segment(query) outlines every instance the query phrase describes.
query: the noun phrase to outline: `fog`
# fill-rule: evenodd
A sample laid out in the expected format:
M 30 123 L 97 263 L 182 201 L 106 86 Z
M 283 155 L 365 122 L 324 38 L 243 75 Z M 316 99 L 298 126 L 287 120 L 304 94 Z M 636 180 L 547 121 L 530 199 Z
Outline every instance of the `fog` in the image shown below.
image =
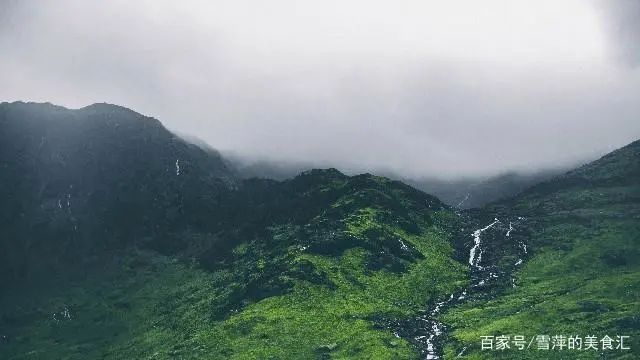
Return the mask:
M 640 2 L 636 0 L 558 0 L 326 1 L 277 0 L 273 1 L 140 1 L 0 0 L 0 101 L 46 101 L 76 109 L 99 101 L 119 104 L 159 119 L 170 129 L 202 139 L 217 149 L 248 159 L 328 165 L 359 171 L 389 171 L 408 177 L 434 177 L 449 178 L 492 175 L 510 170 L 529 171 L 566 166 L 590 160 L 640 137 Z

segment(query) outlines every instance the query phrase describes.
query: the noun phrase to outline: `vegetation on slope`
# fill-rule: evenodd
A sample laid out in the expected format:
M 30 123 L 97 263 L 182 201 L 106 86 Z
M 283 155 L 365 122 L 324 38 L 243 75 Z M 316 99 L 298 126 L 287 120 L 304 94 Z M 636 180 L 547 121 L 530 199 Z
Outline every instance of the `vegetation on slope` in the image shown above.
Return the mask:
M 435 198 L 399 182 L 367 174 L 349 177 L 335 170 L 313 170 L 286 181 L 250 179 L 238 183 L 217 154 L 197 148 L 173 136 L 155 120 L 119 107 L 101 104 L 73 111 L 48 104 L 0 104 L 1 182 L 0 225 L 6 235 L 0 239 L 0 358 L 17 359 L 155 358 L 258 359 L 322 358 L 405 359 L 425 357 L 425 345 L 436 345 L 446 358 L 489 358 L 637 358 L 640 348 L 639 293 L 640 143 L 633 144 L 584 167 L 536 186 L 513 199 L 470 211 L 456 212 Z M 628 335 L 631 351 L 481 351 L 479 337 L 487 335 L 546 335 Z M 423 339 L 436 334 L 434 320 L 445 323 L 445 333 L 429 343 Z
M 511 213 L 527 217 L 526 223 L 530 234 L 528 243 L 534 254 L 515 275 L 515 287 L 507 285 L 499 297 L 468 302 L 449 311 L 444 318 L 453 331 L 447 351 L 448 356 L 453 357 L 467 347 L 464 353 L 470 359 L 508 358 L 513 359 L 586 359 L 595 358 L 637 359 L 640 353 L 640 221 L 640 142 L 636 142 L 595 162 L 561 177 L 539 185 L 507 203 L 494 205 L 484 211 L 497 214 Z M 629 336 L 625 343 L 631 350 L 600 350 L 570 350 L 538 350 L 535 341 L 531 349 L 522 351 L 514 349 L 499 351 L 481 350 L 481 336 L 522 335 L 529 341 L 535 335 L 596 336 L 600 339 L 607 335 L 615 339 L 617 335 Z
M 256 358 L 415 358 L 419 353 L 406 340 L 398 338 L 379 319 L 412 317 L 419 311 L 466 284 L 466 267 L 454 259 L 448 225 L 458 217 L 436 199 L 400 183 L 369 175 L 347 177 L 334 170 L 308 172 L 285 183 L 248 181 L 233 196 L 239 209 L 242 196 L 250 196 L 252 202 L 246 210 L 254 221 L 244 222 L 241 226 L 225 228 L 215 235 L 184 233 L 180 235 L 186 246 L 180 247 L 175 256 L 164 256 L 154 251 L 124 250 L 121 262 L 100 280 L 93 276 L 39 291 L 40 296 L 24 305 L 24 290 L 16 290 L 18 295 L 4 299 L 1 328 L 8 340 L 0 348 L 0 355 L 11 358 L 36 358 L 53 354 L 60 358 L 110 357 L 115 358 Z M 64 318 L 65 309 L 69 310 L 71 318 Z M 282 210 L 271 214 L 273 208 Z

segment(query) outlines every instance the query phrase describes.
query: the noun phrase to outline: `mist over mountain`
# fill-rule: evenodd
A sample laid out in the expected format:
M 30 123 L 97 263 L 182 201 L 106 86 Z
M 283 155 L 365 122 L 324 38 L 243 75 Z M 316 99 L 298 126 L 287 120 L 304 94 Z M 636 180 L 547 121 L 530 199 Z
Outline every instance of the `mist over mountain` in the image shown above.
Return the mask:
M 0 360 L 152 359 L 157 360 L 426 360 L 640 360 L 640 0 L 326 0 L 322 1 L 188 0 L 0 0 Z
M 380 169 L 374 172 L 392 179 L 400 180 L 425 192 L 436 196 L 450 206 L 462 209 L 468 209 L 482 206 L 491 202 L 504 199 L 515 195 L 533 185 L 549 179 L 566 171 L 568 169 L 556 169 L 536 170 L 526 173 L 522 173 L 513 171 L 489 177 L 466 177 L 445 179 L 436 175 L 430 178 L 408 178 L 388 170 Z M 252 160 L 232 154 L 224 154 L 240 178 L 250 178 L 254 177 L 281 180 L 292 178 L 306 169 L 322 167 L 339 167 L 326 163 L 322 164 L 301 162 L 295 163 L 283 161 Z M 347 174 L 357 174 L 363 170 L 345 168 L 339 168 Z
M 527 173 L 556 168 L 565 169 L 593 160 L 640 137 L 640 102 L 636 101 L 640 92 L 638 9 L 637 0 L 511 0 L 404 1 L 402 7 L 389 0 L 326 1 L 302 4 L 295 0 L 281 0 L 276 4 L 251 1 L 154 0 L 95 2 L 72 0 L 0 1 L 0 78 L 12 85 L 0 88 L 1 100 L 50 101 L 73 109 L 105 100 L 163 119 L 166 127 L 181 134 L 194 134 L 219 150 L 254 159 L 309 163 L 355 170 L 349 173 L 376 172 L 381 168 L 405 178 L 489 178 L 513 171 Z
M 116 105 L 96 104 L 75 110 L 49 104 L 15 102 L 0 104 L 0 270 L 0 357 L 8 359 L 41 358 L 200 358 L 204 359 L 279 358 L 431 359 L 457 357 L 494 358 L 481 348 L 477 333 L 495 336 L 517 331 L 534 340 L 539 331 L 555 334 L 576 333 L 603 338 L 609 334 L 626 334 L 624 349 L 603 349 L 608 358 L 635 359 L 640 348 L 640 236 L 640 141 L 636 141 L 599 159 L 558 176 L 541 175 L 541 182 L 519 191 L 530 178 L 507 176 L 476 185 L 478 192 L 494 199 L 493 189 L 510 196 L 478 208 L 462 210 L 402 182 L 370 174 L 349 176 L 333 168 L 308 170 L 285 180 L 242 178 L 217 151 L 203 144 L 195 145 L 170 132 L 157 120 Z M 498 353 L 504 359 L 601 359 L 601 352 L 522 352 L 515 348 Z

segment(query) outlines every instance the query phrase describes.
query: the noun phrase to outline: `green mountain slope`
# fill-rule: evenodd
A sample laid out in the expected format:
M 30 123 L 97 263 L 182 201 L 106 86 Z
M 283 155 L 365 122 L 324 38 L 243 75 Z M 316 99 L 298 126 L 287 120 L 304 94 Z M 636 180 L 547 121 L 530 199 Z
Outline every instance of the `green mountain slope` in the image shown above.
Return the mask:
M 487 207 L 484 211 L 495 214 L 515 214 L 526 218 L 522 225 L 529 233 L 526 241 L 529 247 L 528 260 L 513 275 L 513 285 L 508 284 L 497 297 L 466 302 L 450 310 L 443 318 L 452 332 L 446 352 L 451 357 L 462 352 L 470 359 L 597 359 L 603 358 L 636 359 L 640 354 L 640 142 L 635 142 L 594 162 L 548 182 L 536 186 L 511 201 Z M 529 350 L 520 351 L 515 349 L 500 351 L 481 350 L 481 336 L 524 335 L 528 344 L 535 335 L 558 335 L 583 337 L 590 336 L 604 337 L 629 336 L 626 343 L 630 350 L 602 350 L 602 343 L 599 350 L 537 350 L 537 340 Z M 510 240 L 504 236 L 494 243 L 501 244 Z
M 215 234 L 185 234 L 187 245 L 170 258 L 154 252 L 130 249 L 101 276 L 38 289 L 39 296 L 25 303 L 24 289 L 4 302 L 3 330 L 10 339 L 3 348 L 5 356 L 12 358 L 47 356 L 78 358 L 109 356 L 127 358 L 183 356 L 213 358 L 302 358 L 329 356 L 360 358 L 416 357 L 417 350 L 384 326 L 383 319 L 409 317 L 466 283 L 466 267 L 451 257 L 453 252 L 447 227 L 457 217 L 436 199 L 402 184 L 368 175 L 347 177 L 334 170 L 308 172 L 285 183 L 254 181 L 243 184 L 235 196 L 248 196 L 253 200 L 244 215 L 256 220 Z M 224 239 L 224 248 L 217 240 Z
M 125 358 L 166 357 L 245 358 L 340 356 L 367 358 L 412 357 L 419 352 L 405 339 L 398 338 L 386 324 L 396 318 L 410 317 L 466 283 L 466 267 L 454 258 L 451 227 L 459 218 L 438 200 L 401 183 L 370 175 L 348 177 L 335 170 L 314 170 L 284 182 L 254 179 L 236 183 L 218 158 L 175 137 L 154 120 L 112 105 L 97 105 L 74 111 L 46 104 L 14 103 L 1 106 L 3 184 L 2 225 L 11 236 L 2 238 L 4 278 L 0 300 L 0 358 Z
M 536 184 L 562 174 L 570 167 L 559 169 L 551 169 L 541 170 L 530 173 L 521 173 L 512 171 L 489 177 L 474 177 L 446 180 L 435 177 L 417 178 L 410 178 L 388 170 L 377 174 L 392 179 L 401 181 L 422 191 L 437 197 L 446 204 L 459 209 L 479 208 L 489 203 L 515 196 L 524 190 Z M 326 165 L 301 162 L 295 162 L 260 160 L 252 160 L 230 153 L 224 154 L 240 178 L 251 178 L 255 177 L 282 180 L 292 178 L 306 169 L 318 167 L 326 167 Z
M 194 146 L 174 136 L 155 120 L 123 108 L 103 104 L 72 111 L 46 104 L 0 104 L 0 181 L 0 225 L 5 235 L 0 240 L 0 359 L 296 359 L 323 358 L 384 359 L 453 358 L 636 358 L 640 349 L 638 256 L 640 204 L 640 143 L 634 143 L 584 167 L 531 188 L 516 197 L 478 209 L 461 212 L 406 184 L 367 174 L 349 177 L 333 169 L 308 171 L 286 181 L 255 179 L 238 181 L 217 153 Z M 480 350 L 481 335 L 553 335 L 626 335 L 632 350 L 607 352 Z

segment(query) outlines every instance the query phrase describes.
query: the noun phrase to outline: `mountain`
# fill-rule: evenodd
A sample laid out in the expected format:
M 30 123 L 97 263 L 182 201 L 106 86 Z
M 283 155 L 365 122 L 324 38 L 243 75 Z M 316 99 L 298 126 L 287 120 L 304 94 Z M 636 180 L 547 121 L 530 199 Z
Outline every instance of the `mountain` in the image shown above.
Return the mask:
M 637 142 L 575 170 L 536 185 L 515 196 L 464 212 L 404 183 L 369 174 L 348 176 L 334 169 L 310 170 L 283 181 L 256 178 L 239 180 L 217 152 L 187 142 L 167 131 L 159 122 L 123 108 L 101 104 L 73 111 L 47 104 L 0 104 L 2 200 L 0 208 L 2 230 L 7 229 L 0 243 L 4 282 L 0 287 L 0 359 L 52 358 L 83 359 L 89 358 L 282 359 L 333 358 L 378 359 L 451 358 L 637 358 L 640 347 L 638 238 L 640 146 Z M 632 350 L 601 352 L 481 351 L 480 336 L 521 334 L 529 337 L 540 334 L 625 335 Z
M 492 217 L 516 216 L 518 224 L 505 221 L 481 234 L 487 241 L 485 251 L 489 256 L 501 258 L 504 263 L 521 264 L 515 272 L 502 282 L 509 285 L 496 296 L 475 299 L 455 305 L 442 319 L 449 324 L 450 335 L 445 353 L 453 356 L 462 352 L 471 358 L 488 356 L 477 348 L 472 348 L 467 345 L 477 343 L 482 335 L 525 335 L 529 342 L 534 335 L 550 335 L 579 336 L 586 342 L 586 336 L 606 337 L 628 336 L 626 345 L 632 350 L 602 351 L 525 351 L 505 352 L 499 358 L 528 359 L 606 358 L 636 359 L 640 351 L 640 140 L 591 163 L 553 179 L 534 186 L 513 199 L 489 206 L 481 211 Z M 520 240 L 526 248 L 519 258 L 504 256 L 501 250 Z M 513 236 L 519 232 L 528 234 L 523 241 Z
M 55 146 L 75 145 L 64 151 L 65 171 L 59 171 L 62 185 L 43 195 L 34 190 L 51 181 L 40 172 L 59 165 L 32 161 L 28 168 L 23 161 L 5 164 L 20 196 L 11 197 L 3 214 L 15 215 L 11 208 L 19 205 L 29 210 L 23 225 L 5 222 L 17 236 L 5 239 L 1 247 L 29 260 L 5 264 L 9 269 L 24 268 L 3 291 L 0 333 L 6 339 L 0 350 L 2 358 L 43 357 L 95 358 L 100 357 L 142 358 L 158 353 L 165 357 L 193 354 L 205 357 L 327 356 L 331 353 L 409 357 L 417 350 L 385 328 L 385 320 L 415 313 L 464 282 L 465 267 L 453 258 L 449 229 L 458 217 L 436 198 L 404 184 L 368 174 L 350 177 L 333 169 L 308 171 L 284 182 L 260 179 L 240 181 L 225 189 L 218 184 L 225 174 L 216 158 L 196 168 L 201 151 L 181 142 L 152 120 L 127 112 L 107 117 L 122 128 L 153 126 L 130 136 L 92 131 L 93 125 Z M 6 105 L 3 125 L 10 127 L 25 122 L 46 126 L 50 115 L 53 129 L 66 135 L 81 122 L 102 122 L 103 112 L 95 119 L 82 117 L 84 110 L 42 109 L 43 104 Z M 66 211 L 69 206 L 80 227 L 90 235 L 73 238 L 52 225 L 32 231 L 31 217 L 38 215 L 53 222 L 59 211 Z M 28 152 L 30 158 L 48 157 L 55 151 L 38 152 L 39 142 L 25 142 L 24 138 L 41 138 L 42 129 L 31 129 L 20 136 L 11 136 L 14 146 L 3 151 L 3 163 Z M 133 205 L 152 204 L 156 197 L 162 199 L 158 206 L 127 212 L 126 217 L 104 219 L 111 232 L 97 240 L 91 235 L 102 230 L 100 221 L 113 205 L 108 199 L 135 198 Z M 39 214 L 42 204 L 56 204 L 67 182 L 75 184 L 70 206 L 64 203 L 51 213 Z M 180 187 L 180 180 L 212 168 L 218 171 L 188 189 L 198 196 Z M 162 211 L 173 206 L 174 192 L 182 202 L 199 201 L 192 206 L 183 206 L 173 218 Z M 56 276 L 39 282 L 23 275 L 45 267 Z M 97 266 L 78 266 L 85 256 L 102 252 L 103 261 Z M 95 142 L 112 144 L 111 151 L 89 152 L 84 150 Z M 147 131 L 161 134 L 147 148 L 139 148 Z M 39 240 L 60 250 L 46 253 L 37 246 Z M 109 194 L 94 201 L 91 194 L 102 188 Z M 20 180 L 33 177 L 35 185 L 20 187 Z M 183 149 L 181 154 L 172 153 L 175 142 Z M 178 173 L 174 158 L 185 164 Z M 28 195 L 32 197 L 29 203 L 19 200 Z M 111 233 L 118 236 L 118 242 L 111 241 Z M 283 328 L 282 317 L 291 320 Z M 136 162 L 123 166 L 120 161 Z
M 461 209 L 466 209 L 479 208 L 490 203 L 506 199 L 514 196 L 536 184 L 545 181 L 562 174 L 566 170 L 556 169 L 549 169 L 528 173 L 508 172 L 490 177 L 486 178 L 473 178 L 450 180 L 443 180 L 434 178 L 412 179 L 399 179 L 425 192 L 435 195 L 443 201 L 451 206 Z
M 461 209 L 479 208 L 487 204 L 511 197 L 536 184 L 550 179 L 563 173 L 568 169 L 546 169 L 525 173 L 512 171 L 489 177 L 470 177 L 447 180 L 435 177 L 413 178 L 406 177 L 390 171 L 383 171 L 379 173 L 386 177 L 401 181 L 429 194 L 436 196 L 445 203 L 450 206 Z M 267 178 L 281 181 L 292 178 L 306 169 L 316 166 L 312 163 L 298 162 L 281 162 L 265 160 L 253 161 L 234 154 L 224 154 L 240 178 Z
M 235 180 L 219 155 L 207 152 L 178 138 L 161 125 L 158 120 L 144 116 L 122 107 L 106 104 L 96 104 L 77 110 L 71 110 L 49 104 L 19 103 L 0 103 L 0 195 L 3 201 L 0 211 L 0 221 L 4 234 L 0 243 L 0 272 L 2 280 L 27 276 L 33 272 L 48 272 L 54 270 L 60 261 L 77 262 L 147 236 L 162 237 L 168 233 L 191 227 L 206 228 L 221 193 L 234 186 Z

